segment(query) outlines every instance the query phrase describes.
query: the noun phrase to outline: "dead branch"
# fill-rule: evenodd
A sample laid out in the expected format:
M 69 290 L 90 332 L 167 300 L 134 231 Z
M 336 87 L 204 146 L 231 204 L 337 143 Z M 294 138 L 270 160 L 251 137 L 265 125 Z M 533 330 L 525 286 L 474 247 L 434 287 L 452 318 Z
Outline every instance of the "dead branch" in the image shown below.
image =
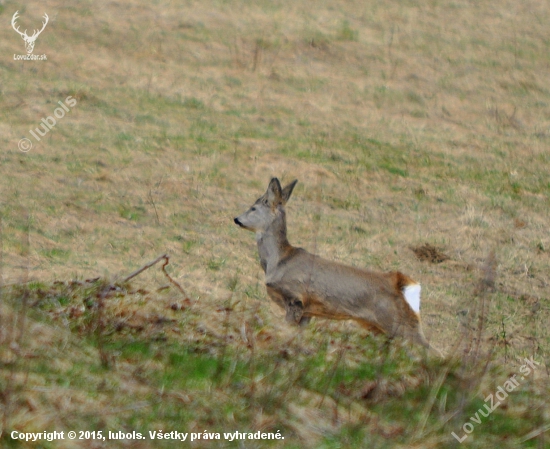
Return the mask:
M 146 264 L 137 270 L 128 275 L 126 278 L 124 278 L 122 282 L 125 283 L 129 281 L 131 279 L 142 273 L 144 271 L 151 267 L 160 261 L 160 260 L 165 259 L 167 264 L 169 259 L 169 258 L 167 254 L 163 254 L 154 260 Z
M 164 254 L 165 262 L 162 266 L 162 270 L 165 275 L 168 279 L 170 283 L 172 283 L 175 287 L 179 289 L 180 291 L 185 297 L 187 299 L 188 297 L 186 293 L 179 283 L 178 283 L 167 273 L 165 269 L 166 265 L 168 265 L 169 261 L 169 256 L 165 255 Z
M 160 225 L 160 221 L 157 209 L 152 194 L 152 190 L 150 189 L 148 193 L 149 201 L 152 205 L 154 209 L 156 218 L 157 224 Z
M 122 283 L 125 283 L 132 279 L 159 262 L 159 261 L 164 260 L 164 263 L 161 268 L 164 274 L 167 278 L 171 284 L 173 284 L 187 299 L 188 297 L 186 293 L 179 283 L 178 283 L 166 272 L 165 268 L 169 263 L 169 257 L 167 254 L 163 254 L 154 260 L 142 266 L 142 267 L 128 275 L 127 277 L 123 279 Z

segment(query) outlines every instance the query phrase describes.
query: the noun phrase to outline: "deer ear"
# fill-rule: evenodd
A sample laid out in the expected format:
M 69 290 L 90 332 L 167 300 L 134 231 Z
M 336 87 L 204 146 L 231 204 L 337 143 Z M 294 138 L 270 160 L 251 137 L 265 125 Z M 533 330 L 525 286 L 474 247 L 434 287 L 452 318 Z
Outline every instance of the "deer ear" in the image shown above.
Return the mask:
M 272 178 L 268 186 L 266 194 L 267 199 L 270 206 L 276 205 L 282 202 L 282 192 L 280 183 L 277 178 Z
M 298 180 L 296 179 L 290 183 L 283 189 L 281 194 L 282 198 L 282 203 L 286 205 L 286 203 L 290 197 L 296 184 L 297 184 Z

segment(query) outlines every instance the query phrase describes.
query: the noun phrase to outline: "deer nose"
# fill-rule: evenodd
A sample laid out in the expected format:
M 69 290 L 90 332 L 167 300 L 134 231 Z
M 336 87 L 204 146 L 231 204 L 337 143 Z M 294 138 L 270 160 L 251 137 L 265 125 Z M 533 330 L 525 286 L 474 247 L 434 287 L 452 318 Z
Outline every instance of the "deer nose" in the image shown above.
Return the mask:
M 234 218 L 234 220 L 235 224 L 236 224 L 242 227 L 243 225 L 239 220 L 238 218 Z

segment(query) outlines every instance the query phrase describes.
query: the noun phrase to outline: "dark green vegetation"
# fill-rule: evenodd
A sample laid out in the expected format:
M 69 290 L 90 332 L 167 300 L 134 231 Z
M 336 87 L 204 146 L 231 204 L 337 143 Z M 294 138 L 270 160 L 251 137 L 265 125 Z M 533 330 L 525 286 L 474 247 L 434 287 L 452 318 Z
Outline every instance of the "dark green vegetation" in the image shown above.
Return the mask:
M 418 348 L 407 348 L 401 342 L 369 337 L 351 326 L 338 326 L 325 323 L 287 338 L 265 323 L 269 314 L 257 308 L 251 312 L 230 299 L 205 322 L 201 305 L 168 288 L 149 290 L 108 284 L 98 279 L 49 284 L 35 282 L 3 289 L 2 338 L 13 343 L 2 347 L 2 391 L 8 429 L 20 429 L 20 416 L 30 413 L 43 420 L 47 429 L 83 429 L 130 433 L 135 430 L 149 436 L 149 431 L 220 432 L 221 441 L 194 441 L 196 447 L 240 447 L 241 442 L 224 440 L 223 432 L 280 432 L 286 440 L 261 442 L 261 447 L 338 447 L 364 447 L 366 440 L 375 447 L 445 446 L 452 445 L 451 431 L 463 437 L 462 425 L 484 407 L 484 399 L 515 374 L 518 379 L 525 372 L 514 366 L 508 369 L 488 363 L 492 356 L 476 346 L 477 326 L 485 326 L 483 320 L 472 324 L 471 332 L 462 332 L 464 357 L 426 358 Z M 483 418 L 468 441 L 470 447 L 493 445 L 514 447 L 535 428 L 544 429 L 547 388 L 538 381 L 544 368 L 541 364 L 529 373 L 492 414 Z M 175 441 L 150 440 L 135 447 L 173 447 Z M 69 396 L 72 404 L 56 412 L 56 401 Z M 14 443 L 5 431 L 3 441 L 10 447 L 28 447 Z M 495 336 L 497 344 L 506 343 L 506 335 Z M 537 447 L 536 438 L 525 443 L 525 447 Z M 112 440 L 105 447 L 118 447 L 119 440 Z M 60 447 L 53 443 L 36 447 Z M 81 442 L 82 447 L 92 447 L 90 442 Z

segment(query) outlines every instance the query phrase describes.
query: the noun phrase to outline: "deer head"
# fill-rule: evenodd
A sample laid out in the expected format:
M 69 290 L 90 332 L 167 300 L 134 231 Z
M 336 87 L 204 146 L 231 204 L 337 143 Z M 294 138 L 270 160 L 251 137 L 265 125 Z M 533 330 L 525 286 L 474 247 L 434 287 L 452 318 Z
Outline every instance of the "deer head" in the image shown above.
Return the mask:
M 23 32 L 19 31 L 19 26 L 16 27 L 16 22 L 19 17 L 18 15 L 18 11 L 16 11 L 12 18 L 11 24 L 15 31 L 20 34 L 25 43 L 25 47 L 28 54 L 32 53 L 34 49 L 35 42 L 37 38 L 45 28 L 49 20 L 48 14 L 44 14 L 45 21 L 42 27 L 39 31 L 35 29 L 31 37 L 26 34 L 27 29 Z

